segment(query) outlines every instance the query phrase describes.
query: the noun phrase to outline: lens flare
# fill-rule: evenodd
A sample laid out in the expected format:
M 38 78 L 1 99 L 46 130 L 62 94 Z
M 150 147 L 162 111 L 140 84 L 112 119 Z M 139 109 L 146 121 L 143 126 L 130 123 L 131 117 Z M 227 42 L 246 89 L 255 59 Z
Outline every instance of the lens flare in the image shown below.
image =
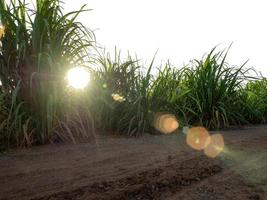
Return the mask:
M 126 99 L 122 96 L 118 94 L 113 94 L 111 95 L 113 99 L 113 100 L 121 103 L 122 102 L 126 101 Z
M 186 141 L 189 146 L 196 150 L 202 150 L 206 148 L 209 144 L 211 140 L 210 136 L 207 130 L 203 127 L 194 127 L 189 129 L 188 130 L 186 136 Z
M 178 130 L 179 124 L 177 119 L 174 115 L 170 114 L 163 114 L 157 113 L 154 119 L 154 125 L 155 129 L 156 129 L 162 133 L 167 134 L 174 132 L 177 128 Z
M 67 79 L 69 83 L 70 86 L 76 89 L 81 89 L 85 88 L 88 84 L 90 79 L 90 74 L 88 70 L 84 67 L 77 67 L 70 69 L 68 72 Z
M 204 149 L 205 156 L 206 155 L 211 158 L 214 158 L 218 156 L 224 149 L 224 140 L 222 135 L 220 134 L 215 134 L 211 136 L 211 140 L 210 144 Z
M 107 84 L 103 84 L 103 88 L 106 89 L 107 88 Z

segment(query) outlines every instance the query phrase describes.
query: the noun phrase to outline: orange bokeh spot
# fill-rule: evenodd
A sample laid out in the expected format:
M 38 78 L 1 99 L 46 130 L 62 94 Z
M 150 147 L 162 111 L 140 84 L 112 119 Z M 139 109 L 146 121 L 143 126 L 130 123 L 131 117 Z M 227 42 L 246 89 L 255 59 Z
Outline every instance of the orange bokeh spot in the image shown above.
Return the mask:
M 204 152 L 208 157 L 213 158 L 217 157 L 223 150 L 224 148 L 224 140 L 222 135 L 220 134 L 215 134 L 211 136 L 211 141 L 209 145 L 205 148 Z
M 156 129 L 161 132 L 166 134 L 174 132 L 179 126 L 179 125 L 178 121 L 174 115 L 170 114 L 158 114 L 160 113 L 156 114 L 154 121 L 154 125 L 155 129 Z
M 187 132 L 187 135 L 186 140 L 188 145 L 194 149 L 197 150 L 202 150 L 206 148 L 209 144 L 211 141 L 210 135 L 209 134 L 207 130 L 203 127 L 192 127 L 194 128 L 190 128 Z

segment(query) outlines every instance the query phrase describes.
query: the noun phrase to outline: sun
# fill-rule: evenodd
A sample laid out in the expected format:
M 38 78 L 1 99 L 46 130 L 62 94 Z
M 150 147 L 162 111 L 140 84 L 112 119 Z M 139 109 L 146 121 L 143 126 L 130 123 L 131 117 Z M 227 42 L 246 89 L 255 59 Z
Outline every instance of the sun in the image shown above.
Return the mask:
M 76 89 L 81 89 L 85 88 L 88 84 L 90 80 L 90 75 L 89 70 L 84 67 L 74 67 L 68 71 L 67 78 L 68 82 L 70 86 Z

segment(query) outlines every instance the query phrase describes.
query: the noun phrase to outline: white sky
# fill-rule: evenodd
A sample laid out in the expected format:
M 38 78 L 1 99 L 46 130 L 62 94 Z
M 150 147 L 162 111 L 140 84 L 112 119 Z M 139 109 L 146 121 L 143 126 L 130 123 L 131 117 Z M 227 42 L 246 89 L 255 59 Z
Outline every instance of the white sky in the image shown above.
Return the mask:
M 81 5 L 86 4 L 93 10 L 82 15 L 79 20 L 95 31 L 97 42 L 112 52 L 116 46 L 126 53 L 128 49 L 132 54 L 136 54 L 144 61 L 149 62 L 158 48 L 157 61 L 159 63 L 163 60 L 170 59 L 172 63 L 180 67 L 185 63 L 195 58 L 200 58 L 213 47 L 220 44 L 221 49 L 226 48 L 232 41 L 233 43 L 228 59 L 229 64 L 240 65 L 248 59 L 250 60 L 247 66 L 252 66 L 261 71 L 267 76 L 267 0 L 65 0 L 66 4 L 65 6 L 66 10 L 78 9 Z

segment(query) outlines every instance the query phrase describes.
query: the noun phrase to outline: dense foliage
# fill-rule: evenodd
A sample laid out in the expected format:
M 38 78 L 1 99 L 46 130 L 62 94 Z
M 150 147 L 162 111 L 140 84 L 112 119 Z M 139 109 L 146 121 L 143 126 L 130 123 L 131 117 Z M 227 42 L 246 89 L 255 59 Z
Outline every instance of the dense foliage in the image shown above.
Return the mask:
M 36 0 L 35 9 L 29 8 L 25 1 L 13 0 L 8 5 L 4 0 L 0 0 L 0 14 L 1 22 L 5 27 L 5 31 L 4 35 L 1 39 L 0 60 L 0 76 L 3 86 L 2 90 L 7 94 L 6 101 L 8 112 L 8 116 L 2 123 L 1 134 L 7 144 L 15 144 L 18 146 L 27 146 L 33 143 L 44 143 L 51 139 L 52 135 L 64 121 L 66 113 L 65 112 L 68 106 L 66 101 L 68 94 L 66 90 L 64 77 L 67 69 L 71 68 L 74 65 L 81 65 L 89 61 L 90 54 L 89 50 L 93 42 L 93 34 L 80 23 L 76 22 L 75 20 L 79 13 L 85 11 L 84 8 L 76 12 L 64 14 L 59 0 Z

